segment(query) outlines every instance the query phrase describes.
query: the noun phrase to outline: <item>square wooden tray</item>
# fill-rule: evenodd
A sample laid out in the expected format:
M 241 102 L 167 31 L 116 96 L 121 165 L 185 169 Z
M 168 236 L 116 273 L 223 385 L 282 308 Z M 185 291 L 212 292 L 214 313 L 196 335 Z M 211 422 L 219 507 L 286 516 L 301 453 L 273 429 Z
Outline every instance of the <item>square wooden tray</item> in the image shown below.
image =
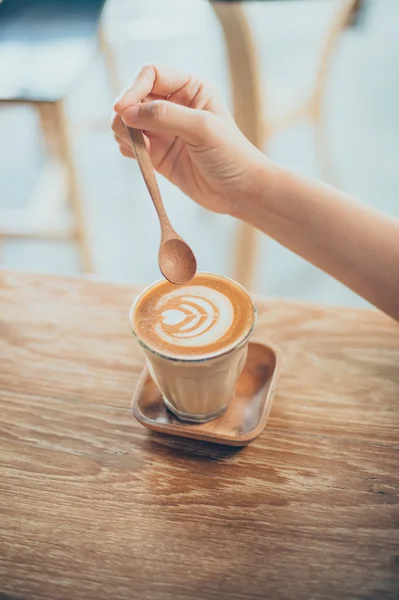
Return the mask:
M 194 424 L 181 421 L 166 408 L 159 390 L 145 367 L 139 380 L 132 402 L 132 411 L 137 420 L 150 430 L 168 434 L 234 446 L 244 446 L 256 439 L 264 429 L 268 418 L 273 399 L 280 367 L 280 351 L 273 344 L 267 343 L 250 342 L 246 364 L 236 386 L 235 394 L 225 413 L 213 420 L 203 424 Z

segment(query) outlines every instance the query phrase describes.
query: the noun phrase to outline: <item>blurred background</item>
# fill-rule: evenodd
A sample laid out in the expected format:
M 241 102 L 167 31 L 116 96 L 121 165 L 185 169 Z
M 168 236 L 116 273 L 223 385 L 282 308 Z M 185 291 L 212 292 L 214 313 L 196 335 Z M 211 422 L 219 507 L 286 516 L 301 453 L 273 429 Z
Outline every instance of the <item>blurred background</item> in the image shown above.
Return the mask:
M 246 135 L 275 161 L 308 176 L 324 180 L 391 215 L 399 216 L 399 2 L 395 0 L 259 0 L 255 2 L 212 2 L 205 0 L 38 0 L 3 0 L 0 4 L 0 265 L 11 268 L 68 275 L 89 271 L 93 276 L 116 282 L 150 283 L 159 277 L 157 258 L 160 226 L 136 164 L 120 156 L 109 127 L 112 103 L 116 94 L 131 81 L 138 67 L 145 63 L 165 63 L 197 74 L 217 86 Z M 195 204 L 161 177 L 160 185 L 173 225 L 195 251 L 200 269 L 235 276 L 257 293 L 356 306 L 366 304 L 338 283 L 266 237 L 253 234 L 228 217 L 211 214 Z

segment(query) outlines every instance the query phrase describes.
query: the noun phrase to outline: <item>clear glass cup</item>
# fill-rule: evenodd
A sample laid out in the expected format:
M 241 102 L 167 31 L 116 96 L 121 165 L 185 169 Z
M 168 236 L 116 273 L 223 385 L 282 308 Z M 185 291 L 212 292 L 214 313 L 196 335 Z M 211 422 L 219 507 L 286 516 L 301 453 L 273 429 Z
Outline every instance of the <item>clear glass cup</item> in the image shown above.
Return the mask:
M 135 337 L 143 348 L 148 369 L 154 381 L 157 385 L 169 410 L 182 420 L 191 422 L 204 423 L 218 416 L 225 411 L 233 396 L 236 383 L 242 371 L 246 361 L 249 339 L 254 329 L 256 321 L 256 308 L 250 298 L 253 310 L 253 319 L 248 329 L 233 347 L 229 346 L 227 350 L 221 349 L 213 354 L 202 358 L 198 357 L 177 358 L 158 351 L 152 348 L 142 340 L 134 327 L 133 318 L 135 307 L 138 301 L 160 282 L 156 282 L 145 289 L 139 297 L 133 302 L 129 315 L 130 324 Z M 235 285 L 239 284 L 230 279 Z

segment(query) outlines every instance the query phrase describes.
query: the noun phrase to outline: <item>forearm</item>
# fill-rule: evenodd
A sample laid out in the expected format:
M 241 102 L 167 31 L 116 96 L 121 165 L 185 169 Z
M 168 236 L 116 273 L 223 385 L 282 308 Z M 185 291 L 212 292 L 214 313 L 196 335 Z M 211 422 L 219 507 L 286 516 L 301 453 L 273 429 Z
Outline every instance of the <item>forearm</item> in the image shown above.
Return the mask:
M 281 168 L 269 166 L 262 168 L 258 177 L 262 185 L 252 194 L 233 208 L 233 215 L 256 227 L 277 241 L 334 277 L 389 315 L 399 320 L 399 221 L 388 217 L 359 203 L 346 195 L 328 186 L 307 180 Z

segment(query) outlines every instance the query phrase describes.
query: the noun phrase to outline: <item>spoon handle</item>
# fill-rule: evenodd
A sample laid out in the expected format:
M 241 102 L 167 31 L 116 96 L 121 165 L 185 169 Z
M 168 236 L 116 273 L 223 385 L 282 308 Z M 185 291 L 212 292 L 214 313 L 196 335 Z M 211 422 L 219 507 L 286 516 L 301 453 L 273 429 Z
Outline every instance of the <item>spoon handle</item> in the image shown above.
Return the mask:
M 141 172 L 147 188 L 150 195 L 159 218 L 162 231 L 162 236 L 166 237 L 168 233 L 174 232 L 166 212 L 164 206 L 155 174 L 153 166 L 145 141 L 144 136 L 141 130 L 135 129 L 130 127 L 126 127 L 130 137 L 135 155 Z

